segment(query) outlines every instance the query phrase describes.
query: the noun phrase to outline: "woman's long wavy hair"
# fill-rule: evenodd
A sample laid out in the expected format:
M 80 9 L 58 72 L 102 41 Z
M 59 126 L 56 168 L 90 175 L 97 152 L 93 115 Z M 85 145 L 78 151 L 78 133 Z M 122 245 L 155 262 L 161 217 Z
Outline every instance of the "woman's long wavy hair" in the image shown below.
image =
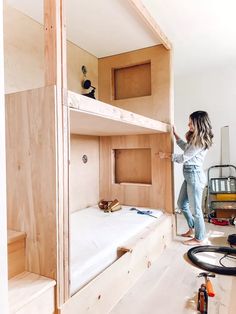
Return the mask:
M 194 130 L 193 132 L 189 131 L 186 133 L 186 137 L 187 141 L 190 145 L 201 147 L 205 149 L 209 149 L 212 145 L 213 141 L 212 143 L 213 136 L 211 123 L 207 112 L 203 111 L 196 111 L 191 114 L 189 118 L 191 119 L 194 126 Z

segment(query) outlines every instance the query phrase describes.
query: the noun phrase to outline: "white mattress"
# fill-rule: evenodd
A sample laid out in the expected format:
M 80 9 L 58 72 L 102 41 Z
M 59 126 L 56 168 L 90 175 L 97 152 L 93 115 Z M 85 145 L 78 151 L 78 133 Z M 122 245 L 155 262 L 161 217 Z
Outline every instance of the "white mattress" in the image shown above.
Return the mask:
M 137 214 L 137 211 L 130 211 L 131 206 L 122 206 L 122 210 L 111 213 L 105 213 L 96 206 L 95 207 L 91 207 L 72 213 L 70 219 L 70 290 L 71 294 L 75 293 L 117 259 L 117 248 L 142 231 L 148 226 L 157 220 L 151 216 Z M 159 218 L 162 214 L 161 210 L 151 209 L 153 214 L 154 215 Z M 134 207 L 141 210 L 151 210 L 148 208 Z

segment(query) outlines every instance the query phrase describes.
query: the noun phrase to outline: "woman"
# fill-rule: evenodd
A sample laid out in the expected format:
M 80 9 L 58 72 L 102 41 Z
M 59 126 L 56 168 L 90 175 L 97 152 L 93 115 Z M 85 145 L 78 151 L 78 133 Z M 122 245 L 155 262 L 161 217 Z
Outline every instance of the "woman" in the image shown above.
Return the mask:
M 204 111 L 196 111 L 190 115 L 188 124 L 189 130 L 186 134 L 186 143 L 176 134 L 174 127 L 173 130 L 177 145 L 183 150 L 183 154 L 171 154 L 160 152 L 159 155 L 160 158 L 171 158 L 173 162 L 183 163 L 183 169 L 184 181 L 181 188 L 177 204 L 180 209 L 182 209 L 184 215 L 187 221 L 189 229 L 186 233 L 182 234 L 183 237 L 192 237 L 195 229 L 195 236 L 183 243 L 187 245 L 197 245 L 201 244 L 205 237 L 205 226 L 202 208 L 202 196 L 204 187 L 206 182 L 206 178 L 202 167 L 204 159 L 208 150 L 211 146 L 213 136 L 211 124 L 208 114 Z M 190 208 L 194 211 L 194 216 L 191 211 Z

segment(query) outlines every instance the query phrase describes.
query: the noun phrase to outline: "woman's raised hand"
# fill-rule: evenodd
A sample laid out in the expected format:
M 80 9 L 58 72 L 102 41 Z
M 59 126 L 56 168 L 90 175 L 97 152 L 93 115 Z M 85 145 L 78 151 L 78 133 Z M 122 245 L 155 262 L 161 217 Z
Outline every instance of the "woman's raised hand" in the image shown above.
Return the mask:
M 176 130 L 174 124 L 172 127 L 173 134 L 176 140 L 178 140 L 180 137 L 177 135 Z

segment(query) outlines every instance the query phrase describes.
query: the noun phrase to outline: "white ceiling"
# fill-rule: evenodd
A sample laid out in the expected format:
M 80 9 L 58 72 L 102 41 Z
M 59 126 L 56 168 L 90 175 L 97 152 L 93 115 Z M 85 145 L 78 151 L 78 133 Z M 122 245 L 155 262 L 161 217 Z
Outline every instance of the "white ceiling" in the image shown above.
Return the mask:
M 172 43 L 174 48 L 174 57 L 175 73 L 178 75 L 189 71 L 200 70 L 206 67 L 210 67 L 222 64 L 229 64 L 236 63 L 236 0 L 141 0 Z M 83 0 L 65 0 L 67 11 L 67 19 L 68 39 L 74 42 L 82 48 L 99 57 L 136 49 L 154 45 L 158 43 L 157 39 L 149 29 L 147 29 L 141 20 L 129 5 L 127 0 L 95 0 L 91 1 Z M 7 0 L 7 2 L 38 21 L 42 21 L 43 4 L 43 0 Z
M 155 45 L 161 43 L 151 30 L 145 26 L 145 24 L 134 10 L 127 0 L 95 0 L 91 1 L 85 0 L 65 0 L 67 33 L 67 38 L 71 41 L 92 54 L 98 57 L 102 57 L 121 53 Z M 6 0 L 9 4 L 28 15 L 37 21 L 43 24 L 43 0 Z
M 141 0 L 147 8 L 158 22 L 164 32 L 172 43 L 174 48 L 174 54 L 175 74 L 178 75 L 191 71 L 204 71 L 208 68 L 236 64 L 236 0 Z

